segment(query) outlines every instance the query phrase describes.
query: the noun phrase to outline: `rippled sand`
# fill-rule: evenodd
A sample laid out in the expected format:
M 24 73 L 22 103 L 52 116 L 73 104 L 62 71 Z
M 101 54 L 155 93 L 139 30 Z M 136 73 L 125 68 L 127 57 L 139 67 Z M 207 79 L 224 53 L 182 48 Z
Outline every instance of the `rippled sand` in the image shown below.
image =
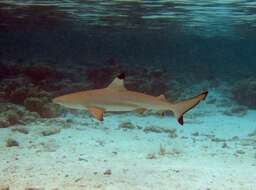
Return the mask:
M 228 116 L 222 113 L 228 108 L 217 106 L 222 100 L 220 94 L 210 89 L 209 99 L 185 116 L 185 127 L 180 127 L 173 117 L 166 116 L 162 117 L 152 114 L 141 116 L 134 113 L 118 114 L 107 114 L 104 123 L 99 123 L 90 118 L 87 114 L 69 114 L 62 118 L 51 120 L 42 120 L 25 127 L 30 131 L 27 135 L 10 129 L 1 129 L 0 138 L 0 185 L 9 185 L 10 189 L 20 190 L 29 187 L 38 187 L 48 189 L 137 189 L 177 189 L 181 190 L 194 189 L 219 189 L 237 189 L 250 190 L 254 188 L 256 176 L 255 171 L 256 167 L 255 163 L 256 159 L 255 151 L 256 145 L 256 138 L 255 111 L 249 111 L 245 116 Z M 9 137 L 17 140 L 20 146 L 6 147 L 5 140 Z M 130 122 L 131 127 L 123 128 L 119 126 L 124 122 Z M 42 132 L 53 129 L 57 130 L 44 136 Z M 69 120 L 70 126 L 63 125 L 63 121 Z M 212 99 L 216 99 L 216 103 L 212 104 Z

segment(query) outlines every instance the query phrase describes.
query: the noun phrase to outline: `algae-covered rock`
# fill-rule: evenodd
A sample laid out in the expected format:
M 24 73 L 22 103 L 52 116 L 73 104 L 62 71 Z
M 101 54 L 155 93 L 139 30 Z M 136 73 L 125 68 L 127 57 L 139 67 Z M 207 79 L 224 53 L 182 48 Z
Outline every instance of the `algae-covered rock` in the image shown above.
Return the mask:
M 191 134 L 194 136 L 199 136 L 199 132 L 195 132 Z
M 159 155 L 163 155 L 162 156 L 166 154 L 166 148 L 161 144 L 160 143 L 159 150 Z
M 126 129 L 134 129 L 137 127 L 130 122 L 123 122 L 119 124 L 119 128 Z
M 57 117 L 58 113 L 59 113 L 58 110 L 57 106 L 55 104 L 49 103 L 47 104 L 46 104 L 43 106 L 42 107 L 40 111 L 39 110 L 39 115 L 40 113 L 41 117 L 46 118 L 52 118 Z
M 24 101 L 24 105 L 28 111 L 32 112 L 36 112 L 39 113 L 45 102 L 42 99 L 34 97 L 29 97 Z
M 33 122 L 39 118 L 41 116 L 36 112 L 32 112 L 25 110 L 26 109 L 22 106 L 9 103 L 1 103 L 0 106 L 0 128 L 4 128 L 12 126 L 18 124 L 27 124 Z
M 50 64 L 45 63 L 41 63 L 39 64 L 33 65 L 29 65 L 23 69 L 23 71 L 24 75 L 30 79 L 33 83 L 38 83 L 42 81 L 42 80 L 49 79 L 54 79 L 58 78 L 59 74 L 56 69 L 49 65 Z
M 239 154 L 245 154 L 245 151 L 241 150 L 237 150 L 236 153 Z
M 36 149 L 37 147 L 37 152 L 54 152 L 61 146 L 55 141 L 57 140 L 51 139 L 49 140 L 46 141 L 48 142 L 40 142 L 40 143 L 35 145 Z
M 102 174 L 107 175 L 111 175 L 112 173 L 113 172 L 109 169 L 107 170 Z
M 24 102 L 24 104 L 27 110 L 29 110 L 31 112 L 37 112 L 41 117 L 46 118 L 52 118 L 57 116 L 58 114 L 58 106 L 52 103 L 48 103 L 46 99 L 42 98 L 32 97 L 28 97 Z
M 50 101 L 51 94 L 50 93 L 43 90 L 40 84 L 34 85 L 36 84 L 32 84 L 30 80 L 26 79 L 23 75 L 14 79 L 6 79 L 2 81 L 0 81 L 0 89 L 1 95 L 0 99 L 2 99 L 9 102 L 21 105 L 24 105 L 24 101 L 29 98 L 38 98 L 43 99 L 41 98 L 46 98 L 49 103 Z
M 22 118 L 22 120 L 21 118 L 22 123 L 26 124 L 36 121 L 39 117 L 40 119 L 40 115 L 36 112 L 30 112 L 29 111 L 25 112 L 25 113 Z
M 43 136 L 48 136 L 53 135 L 59 133 L 60 133 L 61 129 L 62 128 L 56 127 L 51 127 L 53 128 L 49 127 L 45 129 L 41 132 Z
M 21 118 L 22 116 L 18 113 L 16 112 L 18 111 L 12 110 L 9 110 L 3 114 L 5 115 L 7 120 L 10 124 L 11 125 L 17 124 Z
M 19 143 L 15 140 L 11 138 L 8 138 L 6 141 L 6 146 L 9 147 L 19 146 Z
M 19 123 L 24 114 L 24 109 L 23 109 L 19 106 L 18 106 L 11 104 L 7 103 L 3 103 L 1 104 L 0 105 L 0 128 L 5 128 L 16 124 Z
M 147 154 L 146 158 L 149 159 L 156 159 L 157 158 L 155 153 L 150 153 L 148 154 Z
M 10 126 L 10 123 L 2 118 L 0 118 L 0 128 L 6 128 Z
M 30 87 L 28 90 L 28 92 L 27 97 L 31 97 L 44 98 L 44 100 L 49 102 L 49 98 L 51 97 L 51 94 L 48 92 L 39 88 L 38 86 L 34 87 Z
M 9 101 L 16 104 L 22 104 L 24 100 L 27 96 L 28 90 L 29 85 L 30 87 L 30 82 L 25 79 L 21 77 L 18 77 L 13 79 L 5 79 L 0 83 L 1 89 L 4 93 L 4 98 Z
M 45 188 L 33 187 L 29 187 L 25 188 L 25 190 L 45 190 Z
M 232 107 L 225 111 L 223 113 L 228 116 L 236 116 L 241 117 L 246 115 L 248 110 L 249 109 L 245 106 L 232 106 Z
M 1 91 L 1 88 L 0 90 L 0 102 L 4 102 L 6 98 L 6 96 L 5 92 Z
M 238 103 L 242 105 L 248 106 L 250 108 L 256 108 L 256 77 L 251 77 L 249 78 L 243 79 L 237 82 L 235 86 L 233 87 L 232 92 L 233 99 Z
M 177 131 L 171 133 L 170 132 L 168 136 L 171 138 L 177 138 L 178 136 L 176 132 Z
M 157 153 L 161 156 L 165 156 L 168 155 L 177 156 L 182 153 L 181 152 L 181 151 L 175 148 L 169 149 L 167 151 L 167 148 L 161 144 L 160 143 L 159 149 L 159 153 Z
M 15 127 L 11 129 L 13 132 L 17 132 L 16 131 L 24 134 L 28 134 L 29 133 L 29 129 L 27 127 L 17 126 L 19 127 Z
M 147 126 L 145 127 L 144 127 L 143 131 L 147 133 L 149 132 L 160 133 L 166 133 L 170 134 L 168 133 L 172 134 L 176 133 L 176 129 L 168 129 L 163 127 L 153 126 Z
M 252 132 L 248 134 L 248 137 L 256 137 L 256 130 L 252 131 Z
M 153 126 L 148 126 L 144 127 L 143 131 L 147 133 L 150 132 L 158 133 L 162 133 L 163 132 L 162 128 Z
M 8 185 L 0 185 L 0 190 L 9 190 L 10 189 Z
M 228 144 L 225 142 L 222 144 L 222 148 L 229 148 Z
M 210 141 L 218 143 L 221 142 L 226 142 L 226 139 L 223 139 L 215 137 L 210 139 L 212 140 Z
M 11 92 L 9 96 L 9 100 L 14 103 L 21 104 L 22 104 L 27 97 L 28 96 L 27 92 L 28 94 L 28 90 L 24 87 L 20 87 L 18 88 L 17 88 L 13 91 Z
M 71 128 L 73 123 L 73 120 L 69 119 L 65 121 L 64 121 L 61 126 L 63 127 L 61 128 L 68 129 L 66 128 Z

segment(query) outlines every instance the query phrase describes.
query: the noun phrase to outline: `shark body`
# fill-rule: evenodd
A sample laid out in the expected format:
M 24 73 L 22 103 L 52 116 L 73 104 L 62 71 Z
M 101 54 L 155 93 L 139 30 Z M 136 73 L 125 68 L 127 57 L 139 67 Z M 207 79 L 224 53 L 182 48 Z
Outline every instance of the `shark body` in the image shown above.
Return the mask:
M 183 125 L 183 114 L 185 113 L 194 107 L 202 100 L 206 98 L 208 91 L 206 91 L 194 97 L 184 101 L 178 103 L 174 103 L 168 102 L 164 95 L 161 95 L 157 97 L 142 93 L 126 89 L 124 85 L 124 74 L 120 74 L 117 78 L 114 79 L 110 85 L 105 88 L 83 91 L 69 94 L 54 98 L 53 102 L 64 106 L 69 108 L 78 109 L 85 109 L 89 111 L 95 118 L 101 121 L 103 120 L 104 112 L 110 111 L 113 112 L 132 111 L 136 111 L 142 113 L 148 110 L 160 111 L 164 111 L 171 110 L 174 114 L 180 124 Z

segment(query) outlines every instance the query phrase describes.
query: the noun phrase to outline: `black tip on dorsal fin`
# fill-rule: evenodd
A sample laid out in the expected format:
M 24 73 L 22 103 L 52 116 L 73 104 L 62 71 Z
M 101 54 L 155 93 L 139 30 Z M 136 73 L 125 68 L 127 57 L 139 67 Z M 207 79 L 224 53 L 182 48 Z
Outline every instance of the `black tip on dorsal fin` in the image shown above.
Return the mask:
M 117 77 L 119 78 L 117 79 L 123 80 L 125 78 L 125 74 L 124 73 L 120 73 Z

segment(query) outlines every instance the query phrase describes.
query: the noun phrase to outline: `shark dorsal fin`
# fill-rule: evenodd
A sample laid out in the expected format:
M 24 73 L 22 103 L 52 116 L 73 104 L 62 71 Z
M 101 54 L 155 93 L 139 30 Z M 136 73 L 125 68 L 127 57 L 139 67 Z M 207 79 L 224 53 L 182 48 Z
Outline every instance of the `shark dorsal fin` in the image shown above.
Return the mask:
M 161 94 L 161 95 L 157 97 L 159 99 L 163 101 L 167 101 L 166 97 L 164 96 L 166 95 Z
M 124 85 L 124 80 L 125 76 L 122 72 L 122 74 L 119 74 L 107 87 L 107 88 L 117 90 L 127 90 Z

